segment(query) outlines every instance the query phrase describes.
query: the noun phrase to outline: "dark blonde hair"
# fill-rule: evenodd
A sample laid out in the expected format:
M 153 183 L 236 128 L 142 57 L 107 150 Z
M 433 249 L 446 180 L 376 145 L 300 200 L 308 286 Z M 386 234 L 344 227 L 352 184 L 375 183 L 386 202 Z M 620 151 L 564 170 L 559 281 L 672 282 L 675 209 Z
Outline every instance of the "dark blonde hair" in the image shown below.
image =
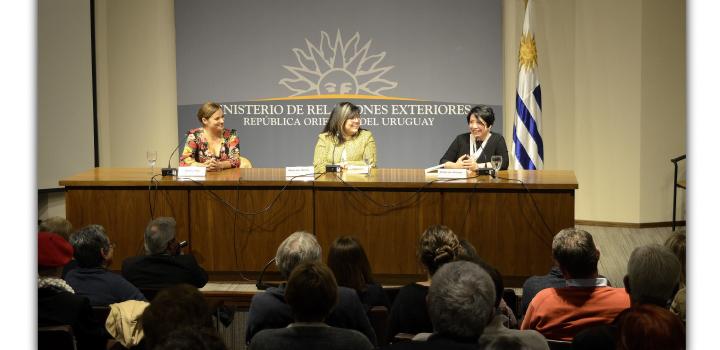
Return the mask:
M 338 138 L 338 143 L 340 144 L 344 143 L 344 139 L 340 136 L 342 133 L 343 127 L 346 121 L 355 117 L 355 116 L 359 116 L 360 110 L 357 106 L 350 102 L 340 102 L 335 106 L 331 112 L 327 123 L 322 132 Z M 357 133 L 363 132 L 361 128 Z
M 329 267 L 333 272 L 337 281 L 338 285 L 354 289 L 359 293 L 366 289 L 367 284 L 375 283 L 372 276 L 372 272 L 369 261 L 365 252 L 358 240 L 350 236 L 341 236 L 334 240 L 329 250 L 327 263 Z
M 202 120 L 203 118 L 208 119 L 216 112 L 221 109 L 220 105 L 216 103 L 211 101 L 207 101 L 200 107 L 197 113 L 197 118 L 200 123 L 203 124 Z
M 460 249 L 459 240 L 453 231 L 448 227 L 444 225 L 432 225 L 425 230 L 418 241 L 418 247 L 417 254 L 420 261 L 427 269 L 431 276 L 444 264 L 452 261 L 459 255 Z

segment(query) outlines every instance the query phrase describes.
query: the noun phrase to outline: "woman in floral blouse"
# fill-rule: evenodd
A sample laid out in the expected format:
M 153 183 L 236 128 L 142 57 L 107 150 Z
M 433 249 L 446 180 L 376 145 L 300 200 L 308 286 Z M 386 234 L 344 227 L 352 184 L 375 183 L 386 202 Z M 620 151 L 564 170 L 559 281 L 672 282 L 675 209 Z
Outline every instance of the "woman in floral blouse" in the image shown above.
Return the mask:
M 239 150 L 239 140 L 234 129 L 224 129 L 224 114 L 219 104 L 208 101 L 201 106 L 197 113 L 197 117 L 202 127 L 190 130 L 187 134 L 187 139 L 180 160 L 180 166 L 198 166 L 207 167 L 207 171 L 218 171 L 229 168 L 240 167 L 242 162 Z

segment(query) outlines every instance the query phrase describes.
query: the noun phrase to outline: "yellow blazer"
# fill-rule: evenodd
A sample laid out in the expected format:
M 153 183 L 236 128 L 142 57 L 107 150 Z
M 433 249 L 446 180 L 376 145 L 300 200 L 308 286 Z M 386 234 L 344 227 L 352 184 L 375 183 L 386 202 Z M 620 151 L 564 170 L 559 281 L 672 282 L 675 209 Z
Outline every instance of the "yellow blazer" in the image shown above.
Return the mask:
M 367 130 L 361 130 L 356 136 L 340 145 L 336 145 L 338 140 L 332 135 L 325 133 L 318 134 L 318 140 L 315 147 L 313 163 L 315 173 L 325 172 L 325 165 L 333 164 L 333 160 L 338 165 L 341 161 L 341 157 L 344 149 L 346 153 L 347 164 L 356 165 L 365 165 L 364 158 L 367 154 L 371 167 L 376 167 L 377 163 L 376 152 L 376 144 L 373 136 L 371 132 Z

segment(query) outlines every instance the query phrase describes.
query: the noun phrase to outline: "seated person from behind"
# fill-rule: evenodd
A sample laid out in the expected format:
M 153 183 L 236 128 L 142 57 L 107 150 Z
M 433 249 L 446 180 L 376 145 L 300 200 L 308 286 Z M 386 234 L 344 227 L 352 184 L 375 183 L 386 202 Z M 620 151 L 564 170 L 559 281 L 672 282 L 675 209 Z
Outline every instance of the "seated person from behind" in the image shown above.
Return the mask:
M 560 230 L 554 237 L 552 244 L 552 253 L 566 280 L 567 287 L 557 288 L 548 288 L 541 291 L 532 299 L 520 329 L 535 329 L 549 339 L 569 341 L 580 331 L 596 325 L 611 323 L 620 312 L 630 306 L 629 296 L 623 288 L 608 287 L 606 278 L 598 278 L 597 265 L 601 254 L 596 248 L 592 237 L 588 232 L 573 228 Z
M 366 159 L 371 167 L 376 167 L 376 143 L 371 132 L 360 127 L 360 109 L 355 105 L 349 102 L 341 102 L 334 107 L 326 125 L 318 137 L 314 152 L 313 164 L 315 173 L 324 172 L 326 165 L 339 164 L 345 169 L 348 165 L 366 165 Z
M 126 258 L 122 264 L 122 275 L 135 286 L 141 289 L 159 289 L 181 283 L 193 285 L 199 288 L 203 287 L 208 281 L 208 276 L 206 272 L 197 262 L 192 254 L 183 254 L 176 238 L 176 221 L 170 217 L 160 217 L 153 220 L 147 225 L 144 236 L 144 244 L 146 255 Z
M 502 277 L 498 270 L 483 261 L 478 261 L 479 265 L 491 276 L 495 289 L 495 303 L 494 314 L 490 322 L 485 328 L 480 338 L 480 343 L 485 346 L 480 348 L 487 348 L 503 337 L 510 339 L 516 340 L 522 349 L 535 350 L 545 350 L 550 349 L 544 336 L 534 330 L 522 330 L 512 329 L 507 327 L 508 319 L 500 310 L 504 288 Z
M 63 267 L 71 260 L 73 253 L 73 248 L 64 238 L 54 233 L 40 232 L 38 236 L 38 327 L 50 326 L 71 325 L 79 350 L 104 348 L 107 341 L 101 324 L 94 322 L 91 308 L 87 298 L 76 295 L 74 290 L 60 277 Z
M 272 287 L 253 296 L 248 312 L 246 326 L 246 343 L 250 343 L 254 335 L 264 329 L 281 328 L 286 327 L 293 322 L 292 308 L 287 304 L 285 297 L 286 286 Z M 373 345 L 377 343 L 375 334 L 366 314 L 363 306 L 357 294 L 353 289 L 338 286 L 338 302 L 325 320 L 329 326 L 357 330 L 366 336 Z M 283 278 L 288 278 L 295 267 L 304 262 L 320 262 L 321 256 L 321 248 L 315 236 L 306 232 L 299 231 L 292 234 L 281 243 L 277 250 L 275 262 L 280 273 Z
M 129 300 L 140 300 L 145 301 L 143 294 L 134 286 L 120 275 L 107 270 L 112 261 L 114 245 L 110 243 L 103 227 L 99 225 L 90 225 L 76 231 L 71 237 L 70 242 L 75 250 L 74 255 L 78 263 L 78 268 L 71 270 L 66 276 L 66 281 L 75 291 L 77 295 L 84 296 L 88 298 L 92 306 L 104 306 Z
M 73 231 L 73 227 L 71 223 L 63 217 L 58 216 L 54 216 L 46 219 L 41 222 L 38 229 L 38 232 L 50 232 L 55 233 L 59 235 L 67 241 L 69 241 L 70 236 Z M 63 279 L 69 271 L 77 267 L 77 263 L 75 260 L 71 260 L 63 269 L 62 273 Z
M 475 171 L 478 167 L 491 168 L 491 156 L 496 155 L 502 156 L 502 162 L 500 170 L 507 170 L 509 165 L 508 151 L 504 138 L 501 134 L 497 133 L 491 131 L 495 118 L 494 113 L 491 107 L 484 105 L 479 105 L 472 108 L 468 113 L 466 118 L 468 123 L 469 133 L 459 134 L 451 144 L 439 162 L 447 168 L 467 169 L 469 171 Z
M 239 140 L 235 129 L 224 129 L 224 113 L 219 104 L 208 101 L 203 104 L 198 111 L 197 117 L 202 127 L 187 131 L 187 138 L 180 159 L 180 166 L 196 166 L 207 167 L 207 171 L 218 171 L 229 168 L 250 167 L 249 162 L 244 162 L 239 149 Z
M 180 284 L 161 290 L 144 311 L 141 317 L 141 322 L 144 334 L 143 344 L 145 349 L 155 349 L 158 345 L 167 341 L 173 330 L 188 327 L 214 332 L 211 315 L 206 300 L 196 287 L 185 284 Z
M 632 307 L 647 304 L 651 304 L 668 309 L 674 294 L 678 289 L 681 279 L 681 263 L 671 250 L 658 244 L 641 246 L 634 249 L 627 263 L 627 273 L 624 279 L 625 289 L 630 296 Z M 595 349 L 614 349 L 618 339 L 617 330 L 619 321 L 626 309 L 610 324 L 587 328 L 577 334 L 573 339 L 573 347 L 580 349 L 590 348 Z
M 327 259 L 329 267 L 336 278 L 338 285 L 354 289 L 365 307 L 368 312 L 373 306 L 384 306 L 390 310 L 390 301 L 382 286 L 374 280 L 369 261 L 365 252 L 359 241 L 353 237 L 349 236 L 342 236 L 335 239 L 330 248 Z
M 394 349 L 441 349 L 445 350 L 462 349 L 479 349 L 478 339 L 492 317 L 495 300 L 495 288 L 492 280 L 488 273 L 475 263 L 467 261 L 456 261 L 445 264 L 435 272 L 427 297 L 427 307 L 433 327 L 433 334 L 425 341 L 398 342 L 383 348 Z
M 388 336 L 392 338 L 399 333 L 415 334 L 420 333 L 428 333 L 433 331 L 432 325 L 427 308 L 427 295 L 432 282 L 433 274 L 444 264 L 454 260 L 459 255 L 460 249 L 458 238 L 451 229 L 443 225 L 432 225 L 425 230 L 418 240 L 417 255 L 420 261 L 427 272 L 427 280 L 406 285 L 399 290 L 391 308 L 388 321 Z
M 292 311 L 294 322 L 284 328 L 262 330 L 254 336 L 250 345 L 249 350 L 275 350 L 295 348 L 304 349 L 343 350 L 348 349 L 369 350 L 374 348 L 366 336 L 359 332 L 354 330 L 332 327 L 325 323 L 325 319 L 337 302 L 338 296 L 338 287 L 332 272 L 320 262 L 306 262 L 297 266 L 292 272 L 288 280 L 285 292 L 285 298 Z

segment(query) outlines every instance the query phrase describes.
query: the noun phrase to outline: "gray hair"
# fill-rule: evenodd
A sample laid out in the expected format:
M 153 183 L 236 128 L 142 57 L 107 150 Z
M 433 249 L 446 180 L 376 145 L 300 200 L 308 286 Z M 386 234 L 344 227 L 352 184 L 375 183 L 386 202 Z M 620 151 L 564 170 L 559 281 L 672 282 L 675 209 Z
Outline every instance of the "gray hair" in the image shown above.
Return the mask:
M 170 217 L 159 217 L 149 222 L 146 228 L 144 238 L 144 246 L 146 254 L 149 255 L 159 254 L 166 251 L 168 243 L 174 239 L 176 235 L 176 222 L 174 218 Z
M 286 238 L 279 246 L 276 253 L 275 262 L 282 277 L 287 279 L 295 267 L 303 262 L 311 262 L 320 261 L 321 257 L 321 248 L 316 238 L 313 234 L 303 231 L 297 231 Z
M 586 278 L 597 273 L 597 264 L 599 259 L 599 255 L 595 245 L 591 234 L 584 230 L 573 228 L 566 228 L 557 233 L 554 238 L 552 244 L 552 251 L 553 257 L 558 263 L 560 267 L 568 272 L 571 278 Z
M 104 261 L 102 250 L 109 250 L 110 246 L 110 241 L 106 234 L 103 226 L 99 225 L 89 225 L 78 230 L 70 236 L 69 243 L 73 246 L 74 252 L 74 256 L 80 267 L 91 268 L 101 267 Z
M 495 290 L 493 282 L 488 273 L 477 264 L 466 261 L 458 261 L 445 264 L 433 275 L 432 282 L 428 294 L 428 311 L 435 332 L 454 338 L 462 338 L 479 337 L 492 317 L 495 301 Z
M 658 244 L 652 244 L 635 248 L 630 257 L 627 266 L 627 277 L 629 281 L 629 291 L 631 299 L 634 303 L 652 303 L 666 308 L 668 304 L 679 284 L 681 275 L 681 263 L 671 250 Z

